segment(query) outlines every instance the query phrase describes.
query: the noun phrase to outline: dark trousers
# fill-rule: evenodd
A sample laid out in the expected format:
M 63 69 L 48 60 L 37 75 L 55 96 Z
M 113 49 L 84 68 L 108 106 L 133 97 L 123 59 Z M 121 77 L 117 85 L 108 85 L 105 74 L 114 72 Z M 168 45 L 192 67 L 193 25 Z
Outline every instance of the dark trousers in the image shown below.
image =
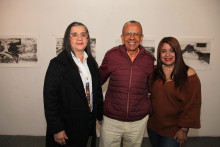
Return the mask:
M 159 135 L 155 132 L 148 128 L 147 129 L 148 135 L 151 143 L 153 147 L 179 147 L 179 143 L 175 140 L 173 138 L 161 136 Z

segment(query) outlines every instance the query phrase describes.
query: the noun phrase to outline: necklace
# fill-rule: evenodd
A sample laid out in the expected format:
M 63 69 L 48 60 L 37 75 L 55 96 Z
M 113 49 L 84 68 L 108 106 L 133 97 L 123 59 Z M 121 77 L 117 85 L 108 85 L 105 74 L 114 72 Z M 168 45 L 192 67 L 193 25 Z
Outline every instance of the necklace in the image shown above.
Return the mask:
M 166 70 L 170 71 L 173 70 L 173 67 L 165 67 L 163 64 L 162 67 Z

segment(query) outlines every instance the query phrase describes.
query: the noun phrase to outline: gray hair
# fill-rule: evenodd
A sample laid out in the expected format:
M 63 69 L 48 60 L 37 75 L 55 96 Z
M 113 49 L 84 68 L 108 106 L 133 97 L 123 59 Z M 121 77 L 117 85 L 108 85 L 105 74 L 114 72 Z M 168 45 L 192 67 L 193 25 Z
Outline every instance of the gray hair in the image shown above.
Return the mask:
M 143 35 L 143 31 L 142 26 L 140 23 L 140 22 L 133 20 L 126 22 L 123 27 L 122 32 L 123 35 L 124 33 L 124 29 L 127 24 L 136 23 L 140 25 L 141 29 L 141 35 Z

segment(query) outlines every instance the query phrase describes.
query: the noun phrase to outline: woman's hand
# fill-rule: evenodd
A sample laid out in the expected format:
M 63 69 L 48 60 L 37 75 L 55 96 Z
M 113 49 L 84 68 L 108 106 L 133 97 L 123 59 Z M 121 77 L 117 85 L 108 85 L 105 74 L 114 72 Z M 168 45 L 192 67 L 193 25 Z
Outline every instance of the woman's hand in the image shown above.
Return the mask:
M 98 121 L 99 125 L 102 125 L 102 121 Z
M 180 147 L 187 141 L 187 136 L 189 129 L 187 128 L 180 128 L 177 132 L 174 138 L 180 145 Z
M 64 140 L 68 139 L 68 138 L 64 130 L 58 133 L 54 134 L 54 138 L 55 142 L 56 142 L 61 145 L 66 145 L 66 141 Z

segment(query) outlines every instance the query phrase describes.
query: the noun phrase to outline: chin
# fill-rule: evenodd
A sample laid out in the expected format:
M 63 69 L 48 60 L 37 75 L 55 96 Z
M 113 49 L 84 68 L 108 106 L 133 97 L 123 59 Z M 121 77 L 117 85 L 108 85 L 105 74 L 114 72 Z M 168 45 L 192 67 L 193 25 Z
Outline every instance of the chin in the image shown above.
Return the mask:
M 164 65 L 169 66 L 173 66 L 175 64 L 173 63 L 163 63 Z
M 139 47 L 135 47 L 131 48 L 127 48 L 128 50 L 133 51 L 137 49 Z

